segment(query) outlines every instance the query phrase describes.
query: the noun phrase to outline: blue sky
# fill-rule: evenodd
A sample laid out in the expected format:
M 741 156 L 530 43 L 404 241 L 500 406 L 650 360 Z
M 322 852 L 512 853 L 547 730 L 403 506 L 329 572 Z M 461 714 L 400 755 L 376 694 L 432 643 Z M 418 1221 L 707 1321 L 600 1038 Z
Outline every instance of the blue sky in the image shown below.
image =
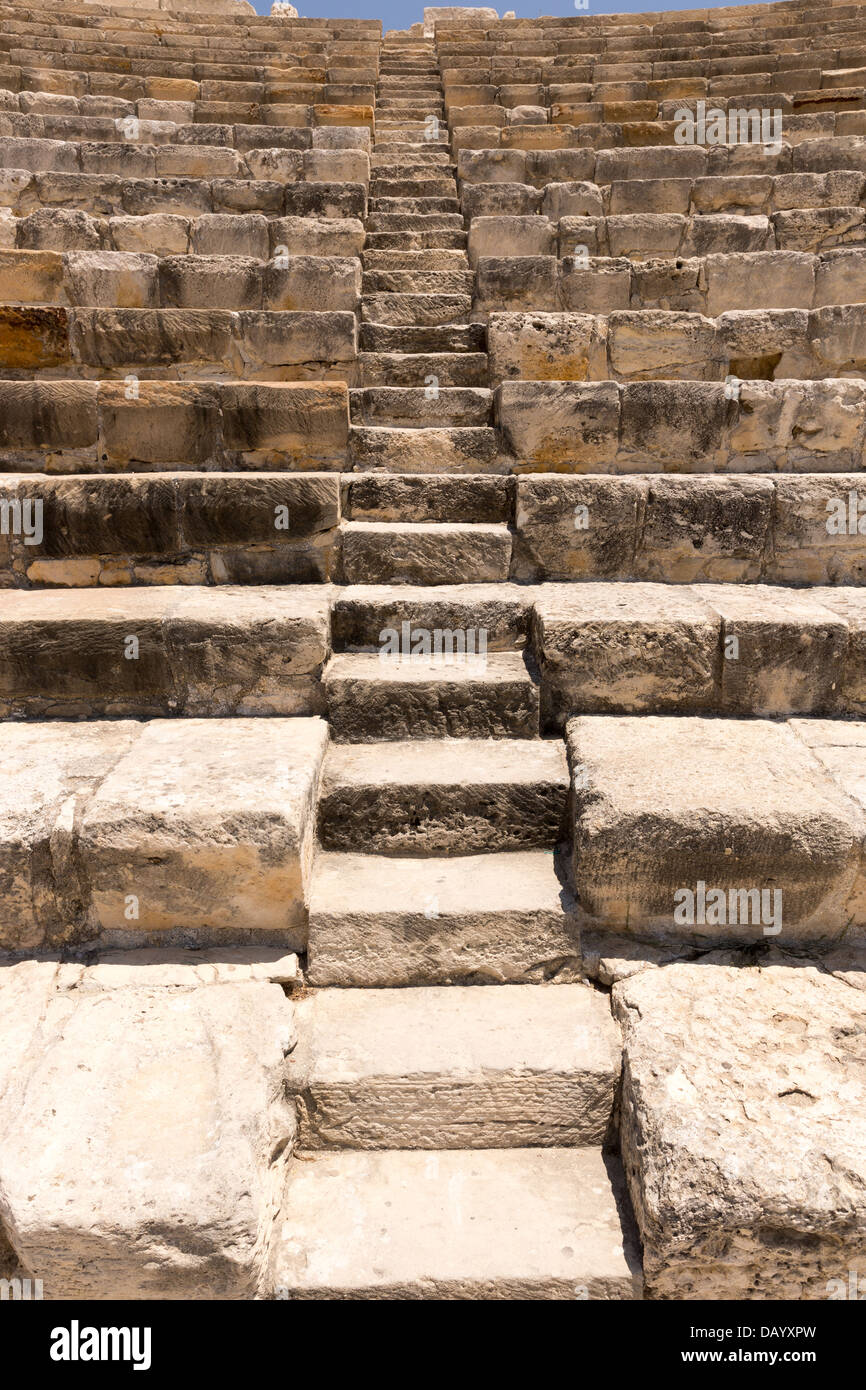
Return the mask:
M 307 17 L 347 17 L 373 19 L 382 19 L 384 29 L 404 29 L 421 20 L 425 0 L 293 0 L 301 15 Z M 688 9 L 700 7 L 700 0 L 646 0 L 642 3 L 631 3 L 627 0 L 589 0 L 589 13 L 632 13 L 646 11 Z M 492 0 L 500 14 L 512 8 L 518 17 L 535 17 L 541 15 L 561 16 L 587 12 L 577 12 L 569 0 L 525 0 Z M 262 14 L 270 13 L 270 0 L 252 0 L 256 8 Z M 726 0 L 726 4 L 737 3 L 752 3 L 752 0 Z

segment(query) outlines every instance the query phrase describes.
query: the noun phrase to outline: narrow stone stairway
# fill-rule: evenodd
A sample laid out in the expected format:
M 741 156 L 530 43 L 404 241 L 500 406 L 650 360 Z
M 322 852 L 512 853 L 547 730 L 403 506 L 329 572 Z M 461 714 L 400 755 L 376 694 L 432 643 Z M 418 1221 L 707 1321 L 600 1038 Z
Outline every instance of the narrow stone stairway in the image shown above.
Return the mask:
M 298 1005 L 298 1044 L 289 1085 L 298 1100 L 303 1157 L 290 1176 L 281 1237 L 272 1256 L 273 1285 L 286 1297 L 634 1297 L 639 1289 L 639 1260 L 618 1160 L 608 1149 L 620 1062 L 618 1039 L 606 996 L 580 979 L 576 905 L 566 876 L 569 769 L 562 739 L 541 739 L 538 674 L 528 656 L 527 607 L 511 587 L 511 482 L 478 477 L 497 463 L 483 324 L 472 322 L 473 283 L 444 117 L 441 81 L 433 44 L 388 37 L 382 50 L 362 286 L 361 387 L 351 392 L 350 458 L 357 476 L 344 489 L 340 579 L 332 610 L 332 655 L 323 676 L 332 741 L 323 768 L 309 917 L 307 978 L 313 992 Z

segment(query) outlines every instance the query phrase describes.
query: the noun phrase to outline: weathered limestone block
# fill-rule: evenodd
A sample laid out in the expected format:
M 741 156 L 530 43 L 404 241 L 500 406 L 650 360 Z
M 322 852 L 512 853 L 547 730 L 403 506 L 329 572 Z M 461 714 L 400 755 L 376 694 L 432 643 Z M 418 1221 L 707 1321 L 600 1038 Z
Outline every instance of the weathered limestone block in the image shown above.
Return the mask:
M 856 587 L 840 587 L 829 588 L 815 587 L 809 591 L 809 597 L 823 608 L 843 620 L 847 628 L 847 644 L 841 678 L 837 687 L 838 708 L 850 715 L 863 716 L 866 711 L 866 604 L 864 591 Z
M 631 303 L 633 277 L 632 268 L 626 259 L 589 259 L 585 262 L 577 259 L 564 258 L 558 262 L 557 295 L 558 307 L 578 312 L 606 315 L 622 309 L 628 309 Z
M 261 213 L 234 214 L 217 213 L 203 215 L 195 220 L 192 226 L 190 249 L 196 256 L 243 256 L 266 260 L 269 255 L 269 233 L 268 220 Z
M 806 309 L 766 310 L 733 310 L 722 314 L 714 321 L 720 337 L 722 355 L 728 359 L 725 373 L 740 378 L 776 380 L 839 375 L 828 366 L 824 371 L 816 370 L 814 344 L 810 339 L 812 315 Z M 827 343 L 828 349 L 833 352 L 832 342 Z
M 492 182 L 488 183 L 464 183 L 461 188 L 461 210 L 471 225 L 476 219 L 484 217 L 517 216 L 521 217 L 539 212 L 542 207 L 542 192 L 529 184 Z
M 457 575 L 475 582 L 503 582 L 507 581 L 511 552 L 511 536 L 507 529 L 499 525 L 426 522 L 422 527 L 408 522 L 345 522 L 341 537 L 341 566 L 344 580 L 353 584 L 377 583 L 446 584 Z
M 634 265 L 630 277 L 630 303 L 619 307 L 703 313 L 706 308 L 706 276 L 703 262 L 698 259 L 647 259 Z
M 619 1166 L 595 1149 L 528 1150 L 344 1152 L 318 1154 L 291 1166 L 286 1205 L 295 1217 L 286 1220 L 272 1257 L 272 1284 L 291 1299 L 574 1299 L 576 1288 L 590 1300 L 640 1298 L 641 1281 L 636 1245 L 620 1194 Z
M 838 304 L 859 303 L 866 297 L 864 290 L 864 273 L 866 269 L 866 247 L 825 251 L 816 264 L 814 303 L 816 307 Z
M 619 1071 L 620 1038 L 605 996 L 580 984 L 563 984 L 552 990 L 540 985 L 467 990 L 452 986 L 412 989 L 319 991 L 296 1007 L 300 1042 L 289 1063 L 289 1087 L 298 1094 L 301 1137 L 305 1149 L 491 1149 L 602 1144 L 607 1136 Z
M 714 581 L 727 583 L 753 581 L 761 577 L 769 542 L 775 485 L 767 478 L 723 478 L 703 475 L 698 477 L 651 477 L 634 567 L 637 577 L 668 582 Z
M 0 816 L 0 948 L 31 951 L 65 938 L 86 900 L 86 890 L 74 858 L 76 806 L 90 794 L 136 737 L 138 726 L 127 720 L 105 725 L 46 725 L 4 724 L 1 738 L 5 769 Z
M 340 467 L 345 463 L 349 436 L 349 414 L 348 389 L 344 382 L 312 382 L 299 383 L 225 383 L 220 392 L 225 446 L 230 450 L 237 450 L 245 466 L 258 468 L 285 467 L 286 462 L 304 469 L 312 467 Z
M 629 380 L 652 380 L 658 378 L 678 380 L 719 381 L 726 375 L 725 343 L 716 322 L 695 313 L 681 313 L 648 310 L 640 312 L 617 312 L 610 315 L 608 331 L 608 347 L 611 377 Z
M 706 257 L 704 265 L 706 280 L 706 313 L 712 317 L 729 310 L 769 308 L 812 308 L 815 291 L 815 261 L 811 255 L 793 251 L 775 251 L 770 254 L 758 253 L 711 255 Z
M 309 976 L 314 985 L 377 987 L 471 983 L 541 982 L 556 973 L 561 983 L 575 978 L 579 947 L 576 906 L 569 890 L 562 885 L 550 850 L 530 850 L 437 859 L 324 853 L 318 859 L 312 886 L 310 909 Z
M 738 416 L 737 402 L 727 398 L 723 385 L 705 381 L 651 382 L 630 381 L 621 387 L 621 421 L 620 456 L 639 472 L 648 467 L 677 471 L 686 468 L 693 473 L 707 473 L 726 460 L 731 424 Z
M 744 381 L 738 387 L 738 403 L 729 407 L 729 447 L 732 453 L 748 456 L 755 468 L 778 467 L 776 460 L 788 460 L 781 465 L 797 471 L 844 471 L 860 466 L 864 457 L 864 419 L 863 410 L 866 388 L 862 381 L 831 379 L 826 381 L 806 382 L 787 380 L 776 383 L 761 381 Z
M 262 308 L 262 263 L 251 258 L 222 255 L 210 256 L 195 254 L 166 258 L 159 263 L 159 303 L 161 307 L 175 309 L 212 310 L 257 309 Z
M 515 309 L 554 311 L 559 307 L 559 276 L 557 259 L 550 255 L 526 255 L 503 259 L 486 256 L 477 261 L 473 315 L 482 320 L 490 310 Z M 485 221 L 499 219 L 481 219 Z
M 121 593 L 104 590 L 43 592 L 7 591 L 0 626 L 0 708 L 7 717 L 13 713 L 40 716 L 200 714 L 294 714 L 318 712 L 321 702 L 318 681 L 328 650 L 328 595 L 315 586 L 285 590 L 224 587 L 138 588 Z
M 802 251 L 821 252 L 834 247 L 842 247 L 848 243 L 861 244 L 866 236 L 866 210 L 857 206 L 843 206 L 826 208 L 812 207 L 787 211 L 779 211 L 773 214 L 772 221 L 777 243 L 780 248 Z
M 0 1084 L 0 1189 L 6 1233 L 24 1269 L 44 1281 L 45 1297 L 59 1299 L 248 1299 L 265 1289 L 270 1240 L 297 1125 L 284 1093 L 285 1057 L 295 1039 L 291 1006 L 278 984 L 250 982 L 193 988 L 138 986 L 128 977 L 122 989 L 58 988 L 65 967 L 28 963 L 0 969 L 5 1064 Z
M 643 1246 L 647 1297 L 677 1300 L 818 1300 L 849 1297 L 851 1273 L 862 1282 L 866 1269 L 864 1250 L 864 1040 L 866 1013 L 863 994 L 813 967 L 781 959 L 765 967 L 677 964 L 643 972 L 614 986 L 613 1008 L 625 1031 L 622 1113 L 623 1160 Z
M 681 254 L 699 256 L 715 253 L 752 253 L 774 250 L 772 227 L 767 217 L 762 215 L 704 214 L 689 218 L 680 250 Z
M 0 381 L 0 450 L 4 467 L 36 465 L 38 470 L 62 460 L 71 470 L 95 461 L 99 436 L 98 404 L 98 387 L 96 382 L 73 381 L 51 382 L 27 381 Z
M 625 214 L 606 218 L 606 229 L 610 255 L 615 256 L 626 256 L 634 260 L 677 255 L 690 220 L 682 214 Z
M 586 583 L 576 586 L 551 584 L 539 591 L 534 610 L 535 648 L 541 669 L 542 712 L 544 721 L 560 728 L 570 713 L 581 711 L 686 711 L 713 708 L 718 701 L 717 662 L 720 619 L 693 591 L 670 585 L 645 583 L 617 585 Z
M 481 257 L 507 258 L 512 257 L 551 257 L 555 252 L 555 234 L 553 226 L 546 217 L 505 215 L 474 217 L 470 225 L 468 239 L 468 252 L 470 264 L 475 266 Z
M 69 302 L 64 292 L 63 257 L 53 250 L 11 250 L 0 253 L 0 296 L 5 304 L 55 304 Z
M 859 584 L 866 576 L 866 521 L 860 531 L 863 509 L 862 474 L 801 475 L 796 478 L 778 477 L 775 481 L 772 576 L 782 582 L 822 584 Z
M 175 216 L 171 213 L 155 213 L 140 217 L 109 217 L 108 230 L 114 250 L 165 256 L 185 255 L 190 248 L 190 222 L 188 218 Z M 83 243 L 76 239 L 76 247 Z
M 623 578 L 632 576 L 638 531 L 646 502 L 647 484 L 641 479 L 606 477 L 576 477 L 537 475 L 518 479 L 517 489 L 514 576 L 521 579 L 552 580 Z
M 759 585 L 742 586 L 709 584 L 700 588 L 701 597 L 722 618 L 721 707 L 734 713 L 769 715 L 825 712 L 838 706 L 848 642 L 847 624 L 811 594 Z
M 518 470 L 535 471 L 603 471 L 610 466 L 617 453 L 620 427 L 620 389 L 616 383 L 601 382 L 579 383 L 564 381 L 535 382 L 523 381 L 504 381 L 496 390 L 495 398 L 498 422 L 508 449 L 513 456 Z
M 195 719 L 171 721 L 28 725 L 4 724 L 1 742 L 11 770 L 0 811 L 0 876 L 4 883 L 0 946 L 15 951 L 100 941 L 130 947 L 151 941 L 218 942 L 271 938 L 282 946 L 304 944 L 317 785 L 327 739 L 327 727 L 316 718 L 269 721 Z
M 571 181 L 551 182 L 545 187 L 541 203 L 541 213 L 553 223 L 558 223 L 561 219 L 577 217 L 602 217 L 604 210 L 603 199 L 600 189 L 592 182 L 572 180 Z
M 604 379 L 607 375 L 606 356 L 606 321 L 590 315 L 545 313 L 497 313 L 490 315 L 488 330 L 488 346 L 491 382 L 497 383 L 508 378 L 579 381 Z
M 348 311 L 354 313 L 359 309 L 361 294 L 361 264 L 358 258 L 290 255 L 283 261 L 271 261 L 263 271 L 263 308 L 273 310 Z
M 569 721 L 568 738 L 575 793 L 574 878 L 587 926 L 638 939 L 719 944 L 814 943 L 839 940 L 849 929 L 853 896 L 861 871 L 864 822 L 862 810 L 839 788 L 789 727 L 768 721 L 646 716 L 641 718 L 584 716 Z M 701 884 L 709 900 L 702 908 Z
M 257 720 L 234 720 L 229 728 L 215 731 L 211 719 L 151 722 L 94 791 L 78 826 L 78 852 L 91 885 L 89 919 L 95 937 L 122 943 L 178 930 L 190 939 L 231 939 L 248 933 L 273 935 L 291 949 L 304 949 L 318 777 L 328 735 L 322 721 L 302 719 L 269 721 L 266 731 Z M 137 899 L 137 917 L 128 920 L 129 894 Z
M 271 242 L 271 253 L 275 254 L 280 246 L 285 246 L 289 256 L 359 256 L 364 247 L 364 224 L 356 217 L 312 217 L 276 217 L 270 222 Z

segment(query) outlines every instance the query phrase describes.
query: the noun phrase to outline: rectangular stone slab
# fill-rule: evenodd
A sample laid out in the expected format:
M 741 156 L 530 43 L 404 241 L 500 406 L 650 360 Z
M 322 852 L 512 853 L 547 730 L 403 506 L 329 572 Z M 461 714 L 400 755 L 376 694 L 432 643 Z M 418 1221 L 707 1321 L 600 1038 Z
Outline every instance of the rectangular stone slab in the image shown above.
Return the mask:
M 585 716 L 570 720 L 567 733 L 575 794 L 574 873 L 584 921 L 615 935 L 710 944 L 825 943 L 839 938 L 849 927 L 855 883 L 860 872 L 863 815 L 790 728 L 770 721 L 646 716 L 642 718 Z M 757 891 L 767 899 L 742 898 Z
M 819 1300 L 850 1297 L 850 1271 L 862 1289 L 866 1266 L 863 1233 L 866 1222 L 863 1039 L 866 1028 L 866 995 L 817 968 L 779 954 L 764 969 L 724 964 L 677 964 L 645 971 L 614 986 L 613 1007 L 625 1030 L 622 1125 L 623 1159 L 644 1249 L 644 1267 L 648 1297 L 678 1300 Z
M 292 1055 L 289 1085 L 298 1094 L 301 1142 L 305 1148 L 498 1148 L 587 1146 L 604 1142 L 610 1125 L 619 1066 L 620 1035 L 610 1016 L 607 997 L 584 985 L 506 985 L 489 989 L 451 986 L 416 989 L 334 989 L 318 991 L 298 1005 L 299 1046 Z
M 287 1188 L 287 1215 L 280 1240 L 272 1247 L 271 1282 L 276 1297 L 290 1299 L 630 1299 L 640 1296 L 640 1282 L 629 1218 L 622 1215 L 617 1190 L 620 1179 L 615 1161 L 606 1165 L 599 1149 L 508 1150 L 321 1154 L 292 1167 Z
M 151 721 L 98 787 L 86 807 L 79 829 L 79 854 L 91 885 L 89 917 L 95 936 L 120 942 L 172 933 L 192 940 L 271 935 L 293 949 L 304 949 L 319 772 L 329 734 L 323 721 L 314 719 L 272 720 L 265 727 L 256 719 Z M 134 895 L 137 915 L 130 920 L 127 909 L 129 895 Z
M 646 583 L 614 584 L 592 583 L 543 586 L 535 591 L 535 647 L 542 673 L 542 708 L 545 725 L 561 726 L 570 711 L 690 711 L 711 708 L 717 703 L 717 671 L 720 619 L 702 602 L 700 589 Z
M 38 717 L 187 714 L 311 714 L 319 711 L 318 679 L 328 651 L 328 593 L 322 585 L 279 588 L 223 587 L 134 588 L 123 592 L 104 590 L 32 592 L 6 591 L 0 616 L 0 714 Z
M 320 841 L 326 849 L 401 855 L 460 854 L 553 846 L 564 835 L 569 779 L 564 746 L 558 741 L 489 739 L 485 740 L 440 739 L 368 744 L 334 744 L 327 755 L 319 800 L 318 823 Z
M 401 859 L 373 855 L 321 853 L 315 863 L 310 900 L 309 971 L 311 983 L 367 986 L 522 981 L 577 975 L 579 945 L 574 901 L 557 872 L 553 852 L 536 850 L 445 858 Z
M 521 653 L 497 652 L 476 655 L 435 656 L 386 656 L 365 652 L 337 654 L 331 658 L 323 677 L 333 738 L 341 742 L 391 741 L 396 737 L 538 737 L 538 689 Z
M 295 1132 L 295 1116 L 284 1095 L 284 1057 L 292 1042 L 292 1009 L 280 985 L 252 982 L 191 988 L 134 986 L 108 990 L 46 989 L 39 979 L 20 982 L 17 971 L 57 972 L 55 964 L 0 968 L 2 1032 L 18 1039 L 16 1071 L 0 1080 L 0 1194 L 5 1232 L 23 1267 L 44 1281 L 46 1299 L 250 1299 L 263 1287 L 272 1225 Z M 20 1047 L 22 1028 L 27 1034 L 27 1052 Z
M 0 759 L 7 770 L 0 791 L 0 946 L 13 951 L 108 941 L 127 947 L 154 940 L 193 943 L 269 938 L 285 946 L 302 948 L 306 939 L 307 901 L 319 772 L 327 741 L 327 727 L 319 719 L 188 719 L 182 721 L 0 724 Z

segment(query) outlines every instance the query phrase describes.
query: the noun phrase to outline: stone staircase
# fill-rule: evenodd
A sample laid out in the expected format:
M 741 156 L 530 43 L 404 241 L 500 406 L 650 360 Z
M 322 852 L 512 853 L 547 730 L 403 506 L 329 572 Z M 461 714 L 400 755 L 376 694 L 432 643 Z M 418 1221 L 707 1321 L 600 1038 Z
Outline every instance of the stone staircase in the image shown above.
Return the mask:
M 799 0 L 694 13 L 504 20 L 467 16 L 382 36 L 378 21 L 262 18 L 241 0 L 176 9 L 5 0 L 0 48 L 0 471 L 0 951 L 0 1272 L 42 1277 L 49 1298 L 342 1299 L 816 1299 L 866 1265 L 863 940 L 866 927 L 866 384 L 866 13 L 860 5 Z M 682 123 L 708 110 L 778 109 L 778 141 L 681 141 Z

